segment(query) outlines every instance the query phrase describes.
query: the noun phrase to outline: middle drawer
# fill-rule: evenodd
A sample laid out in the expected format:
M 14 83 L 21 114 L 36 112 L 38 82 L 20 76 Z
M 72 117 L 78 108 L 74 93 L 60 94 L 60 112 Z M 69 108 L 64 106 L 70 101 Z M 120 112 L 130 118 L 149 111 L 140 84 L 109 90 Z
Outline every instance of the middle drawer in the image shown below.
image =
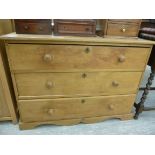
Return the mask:
M 9 61 L 11 66 L 11 70 L 19 71 L 24 70 L 24 71 L 35 70 L 39 70 L 43 71 L 47 70 L 56 71 L 77 71 L 85 69 L 86 70 L 108 70 L 106 69 L 115 70 L 130 70 L 143 71 L 145 66 L 146 60 L 150 51 L 150 48 L 131 47 L 103 46 L 91 46 L 69 45 L 47 45 L 25 44 L 8 44 L 8 50 L 7 50 Z M 136 64 L 132 62 L 136 62 Z
M 18 95 L 19 99 L 34 98 L 65 97 L 81 96 L 104 95 L 123 94 L 127 94 L 136 93 L 141 76 L 142 72 L 77 72 L 73 73 L 25 73 L 15 74 L 15 79 L 18 92 Z

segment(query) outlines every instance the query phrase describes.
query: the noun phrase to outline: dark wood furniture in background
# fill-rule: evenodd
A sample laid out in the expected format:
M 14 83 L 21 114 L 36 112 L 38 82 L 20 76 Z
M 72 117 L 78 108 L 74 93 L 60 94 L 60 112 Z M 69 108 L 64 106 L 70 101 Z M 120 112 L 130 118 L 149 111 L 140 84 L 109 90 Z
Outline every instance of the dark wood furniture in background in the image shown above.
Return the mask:
M 52 24 L 51 19 L 18 19 L 14 20 L 16 32 L 18 34 L 46 34 L 44 35 L 48 34 L 52 34 Z
M 95 36 L 96 34 L 96 20 L 90 19 L 67 19 L 69 20 L 65 19 L 55 19 L 54 22 L 54 34 L 57 35 L 65 35 L 82 36 Z
M 137 104 L 136 102 L 134 105 L 136 109 L 136 113 L 134 117 L 136 119 L 138 119 L 139 114 L 143 112 L 141 111 L 155 110 L 155 107 L 145 107 L 144 104 L 147 98 L 147 96 L 149 92 L 149 91 L 151 88 L 152 83 L 154 79 L 155 73 L 155 45 L 152 50 L 152 52 L 149 60 L 148 65 L 151 66 L 151 71 L 150 75 L 148 79 L 148 81 L 145 88 L 141 89 L 143 90 L 144 90 L 144 91 L 141 98 L 139 103 Z M 152 90 L 155 90 L 153 87 Z
M 102 20 L 103 19 L 97 21 L 99 22 L 97 22 L 99 29 L 100 29 L 98 33 L 100 36 L 109 37 L 138 37 L 138 34 L 141 22 L 141 19 L 104 19 Z
M 144 111 L 155 110 L 155 107 L 145 107 L 144 104 L 147 98 L 148 93 L 149 95 L 149 90 L 155 90 L 155 87 L 151 87 L 152 83 L 154 79 L 155 73 L 155 46 L 153 46 L 150 57 L 148 63 L 148 64 L 151 68 L 151 72 L 147 82 L 146 85 L 146 87 L 144 88 L 140 88 L 140 90 L 144 90 L 144 91 L 141 98 L 139 103 L 135 103 L 134 105 L 136 109 L 136 112 L 134 118 L 137 119 L 138 119 L 139 114 L 143 112 L 141 111 Z M 143 20 L 142 24 L 141 25 L 141 29 L 145 27 L 146 28 L 155 28 L 155 20 L 150 20 L 146 19 L 148 20 Z M 147 39 L 149 39 L 148 37 Z

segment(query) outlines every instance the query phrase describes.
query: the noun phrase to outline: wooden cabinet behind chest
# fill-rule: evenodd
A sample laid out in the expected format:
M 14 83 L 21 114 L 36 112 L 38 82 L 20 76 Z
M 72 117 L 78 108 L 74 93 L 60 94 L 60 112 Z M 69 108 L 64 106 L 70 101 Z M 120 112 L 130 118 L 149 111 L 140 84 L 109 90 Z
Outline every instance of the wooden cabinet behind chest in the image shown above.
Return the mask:
M 138 35 L 141 23 L 141 19 L 105 19 L 103 20 L 98 20 L 98 26 L 100 27 L 101 31 L 99 35 L 118 37 L 138 37 Z
M 6 60 L 6 54 L 5 56 L 3 49 L 4 51 L 4 44 L 0 42 L 0 121 L 6 121 L 11 120 L 15 123 L 17 122 L 16 113 L 16 104 L 14 95 L 12 85 L 11 79 L 10 72 L 8 68 L 8 64 Z M 0 22 L 0 35 L 8 33 L 13 32 L 14 28 L 13 25 L 13 21 L 8 19 L 1 19 Z
M 15 124 L 17 122 L 16 113 L 16 104 L 12 86 L 11 79 L 9 72 L 8 71 L 7 72 L 8 68 L 6 68 L 6 66 L 3 56 L 1 48 L 0 51 L 0 121 L 12 120 Z

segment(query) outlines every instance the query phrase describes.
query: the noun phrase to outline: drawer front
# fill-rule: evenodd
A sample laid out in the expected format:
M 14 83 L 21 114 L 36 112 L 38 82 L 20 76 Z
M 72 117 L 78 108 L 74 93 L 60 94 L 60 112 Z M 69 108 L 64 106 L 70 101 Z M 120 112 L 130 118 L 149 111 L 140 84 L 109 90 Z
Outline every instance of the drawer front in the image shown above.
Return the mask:
M 133 37 L 137 37 L 138 35 L 139 29 L 139 25 L 129 24 L 122 24 L 108 23 L 107 28 L 106 36 L 107 35 L 116 36 L 120 36 Z
M 86 46 L 64 45 L 39 45 L 13 44 L 9 44 L 7 52 L 11 66 L 11 70 L 17 70 L 15 71 L 24 70 L 40 70 L 63 71 L 67 71 L 88 70 L 102 70 L 107 69 L 134 70 L 143 71 L 148 56 L 150 52 L 150 48 L 128 47 L 123 47 L 91 46 Z
M 22 22 L 16 22 L 15 27 L 16 25 L 16 32 L 20 34 L 51 34 L 52 32 L 52 28 L 50 24 L 51 23 L 38 23 Z
M 75 98 L 56 99 L 46 100 L 27 100 L 19 101 L 19 110 L 21 118 L 20 118 L 22 122 L 31 122 L 40 121 L 38 122 L 44 121 L 57 120 L 66 119 L 81 118 L 88 117 L 103 116 L 116 115 L 127 114 L 131 113 L 131 110 L 135 99 L 135 95 L 122 95 L 124 96 L 95 97 Z
M 91 34 L 95 35 L 95 26 L 91 25 L 74 24 L 67 24 L 63 23 L 65 24 L 58 24 L 57 27 L 57 31 L 55 31 L 55 34 L 65 34 L 63 35 L 68 34 L 78 34 L 76 35 L 80 34 L 78 35 L 82 34 L 91 35 Z
M 54 97 L 80 96 L 104 95 L 121 94 L 132 94 L 136 93 L 137 89 L 141 76 L 142 72 L 84 72 L 80 73 L 41 73 L 15 74 L 16 84 L 17 84 L 18 94 L 20 99 L 28 97 L 38 98 L 49 97 L 49 96 Z

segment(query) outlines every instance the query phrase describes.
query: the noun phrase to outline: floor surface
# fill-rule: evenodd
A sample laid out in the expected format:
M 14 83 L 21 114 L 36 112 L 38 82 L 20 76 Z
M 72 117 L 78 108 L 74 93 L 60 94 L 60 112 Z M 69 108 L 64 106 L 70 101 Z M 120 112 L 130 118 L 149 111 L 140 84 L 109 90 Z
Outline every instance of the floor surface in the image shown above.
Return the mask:
M 19 130 L 18 125 L 14 125 L 10 122 L 1 122 L 0 125 L 0 135 L 49 135 L 47 134 L 54 135 L 123 135 L 121 134 L 130 135 L 154 135 L 155 133 L 155 111 L 146 111 L 148 112 L 144 112 L 140 115 L 138 120 L 134 120 L 122 121 L 116 119 L 103 121 L 103 122 L 91 124 L 80 124 L 72 126 L 64 126 L 46 125 L 40 126 L 31 130 Z M 155 107 L 155 91 L 150 91 L 148 98 L 145 105 L 149 106 L 154 105 Z M 147 66 L 145 73 L 141 86 L 145 86 L 148 77 L 150 72 L 150 68 L 148 67 Z M 137 102 L 138 102 L 141 96 L 142 92 L 143 91 L 139 92 L 137 98 Z M 155 82 L 154 80 L 153 86 L 155 86 Z

